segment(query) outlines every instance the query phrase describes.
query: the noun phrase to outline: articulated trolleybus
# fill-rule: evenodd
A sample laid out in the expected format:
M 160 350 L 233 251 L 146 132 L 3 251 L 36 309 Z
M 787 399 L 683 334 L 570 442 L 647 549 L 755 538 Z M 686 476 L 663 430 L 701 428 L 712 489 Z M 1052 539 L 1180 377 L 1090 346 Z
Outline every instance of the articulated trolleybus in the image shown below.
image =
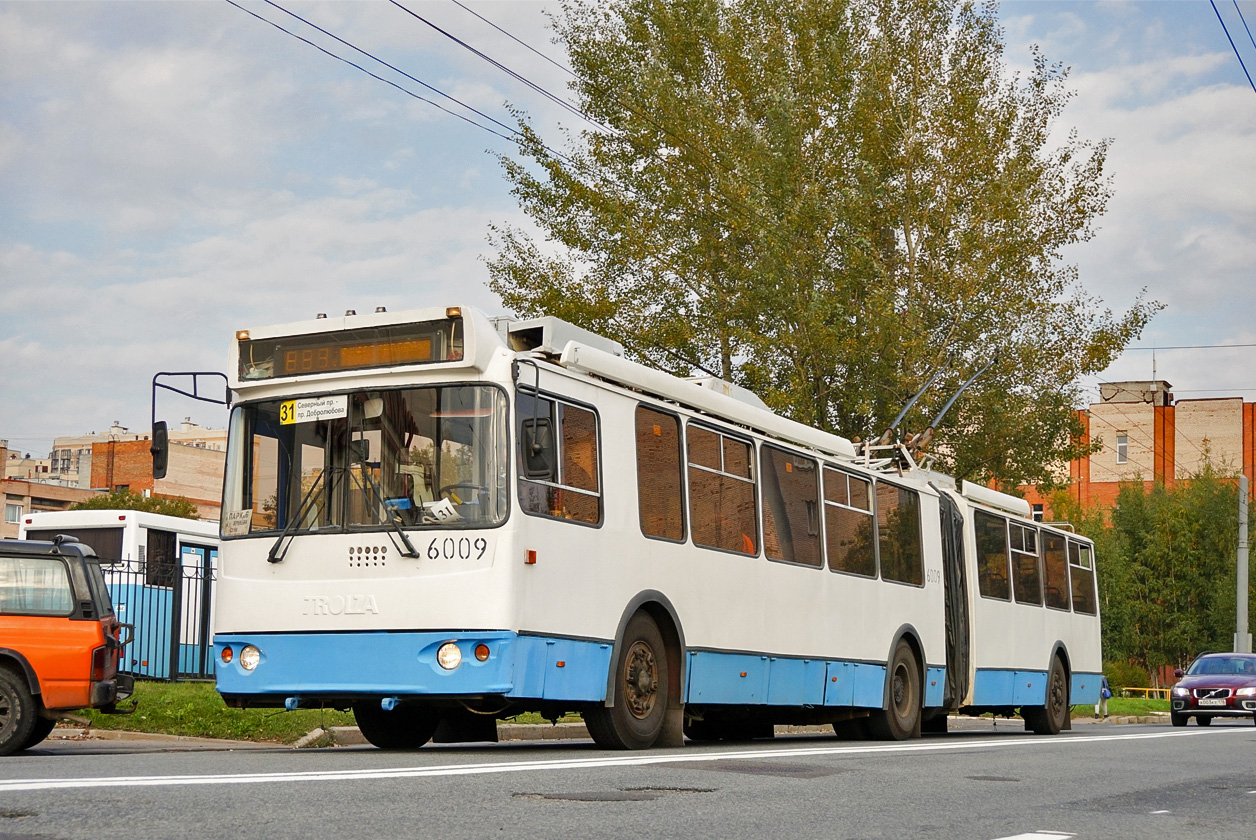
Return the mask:
M 218 689 L 231 706 L 352 708 L 366 738 L 381 748 L 415 748 L 427 742 L 496 740 L 496 720 L 530 710 L 551 718 L 578 711 L 599 746 L 637 749 L 705 740 L 770 737 L 775 724 L 832 724 L 838 733 L 898 740 L 945 729 L 948 713 L 1019 715 L 1038 734 L 1068 729 L 1070 703 L 1094 703 L 1099 694 L 1101 659 L 1092 544 L 1077 535 L 1034 522 L 1023 500 L 945 477 L 916 463 L 904 446 L 868 447 L 784 419 L 747 391 L 718 380 L 683 380 L 623 358 L 621 345 L 554 319 L 492 320 L 466 306 L 328 318 L 237 332 L 231 355 L 232 407 L 222 520 L 215 642 Z

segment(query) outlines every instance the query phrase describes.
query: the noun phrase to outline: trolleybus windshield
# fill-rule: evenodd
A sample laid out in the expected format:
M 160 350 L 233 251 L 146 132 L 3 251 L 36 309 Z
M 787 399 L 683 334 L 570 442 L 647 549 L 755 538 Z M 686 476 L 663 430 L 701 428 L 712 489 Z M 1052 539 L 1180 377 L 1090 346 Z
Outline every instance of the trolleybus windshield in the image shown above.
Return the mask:
M 498 525 L 506 519 L 508 495 L 507 402 L 503 391 L 492 386 L 457 385 L 387 390 L 370 390 L 240 404 L 232 411 L 222 524 L 224 538 L 261 534 L 380 530 L 397 527 L 481 527 Z

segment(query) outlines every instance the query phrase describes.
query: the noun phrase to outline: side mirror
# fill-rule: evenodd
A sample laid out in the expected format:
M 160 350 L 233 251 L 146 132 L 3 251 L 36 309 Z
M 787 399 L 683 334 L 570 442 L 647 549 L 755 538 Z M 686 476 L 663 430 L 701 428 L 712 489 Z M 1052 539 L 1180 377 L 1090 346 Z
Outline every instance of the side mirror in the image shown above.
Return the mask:
M 556 477 L 555 460 L 555 450 L 552 427 L 549 417 L 522 420 L 522 438 L 521 442 L 525 476 L 528 479 L 553 481 Z
M 167 472 L 169 450 L 167 425 L 165 421 L 157 421 L 153 423 L 152 434 L 152 440 L 150 448 L 153 463 L 152 470 L 154 479 L 161 479 L 165 477 Z
M 1179 679 L 1183 677 L 1185 673 L 1179 668 L 1174 670 L 1174 676 Z

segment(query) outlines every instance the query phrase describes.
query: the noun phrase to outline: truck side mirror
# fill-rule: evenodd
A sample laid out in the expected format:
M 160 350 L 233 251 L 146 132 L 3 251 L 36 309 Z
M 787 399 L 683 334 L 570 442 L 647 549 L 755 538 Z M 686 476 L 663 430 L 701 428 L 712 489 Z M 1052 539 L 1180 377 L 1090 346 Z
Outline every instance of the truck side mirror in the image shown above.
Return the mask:
M 152 471 L 154 479 L 161 479 L 165 477 L 167 472 L 169 450 L 167 425 L 165 421 L 157 421 L 153 423 L 152 434 L 152 441 L 150 447 L 153 463 Z

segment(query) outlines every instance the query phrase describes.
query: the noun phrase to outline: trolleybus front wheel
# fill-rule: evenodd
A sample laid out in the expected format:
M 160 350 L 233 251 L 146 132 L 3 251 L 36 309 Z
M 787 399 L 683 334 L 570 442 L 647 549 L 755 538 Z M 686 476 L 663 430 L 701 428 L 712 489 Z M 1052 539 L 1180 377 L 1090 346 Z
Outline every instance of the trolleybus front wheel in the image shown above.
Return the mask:
M 874 711 L 868 719 L 867 726 L 872 737 L 882 740 L 905 740 L 918 734 L 922 710 L 921 705 L 921 681 L 916 656 L 910 644 L 905 640 L 900 640 L 896 646 L 893 658 L 890 664 L 888 709 Z
M 373 745 L 384 750 L 406 750 L 417 749 L 432 739 L 440 719 L 429 710 L 419 707 L 401 705 L 390 711 L 383 710 L 376 700 L 353 705 L 354 715 L 362 735 Z
M 600 747 L 611 749 L 647 749 L 656 742 L 663 729 L 669 692 L 667 655 L 661 635 L 654 621 L 646 613 L 638 613 L 628 622 L 614 669 L 614 706 L 595 706 L 583 714 L 590 736 Z

